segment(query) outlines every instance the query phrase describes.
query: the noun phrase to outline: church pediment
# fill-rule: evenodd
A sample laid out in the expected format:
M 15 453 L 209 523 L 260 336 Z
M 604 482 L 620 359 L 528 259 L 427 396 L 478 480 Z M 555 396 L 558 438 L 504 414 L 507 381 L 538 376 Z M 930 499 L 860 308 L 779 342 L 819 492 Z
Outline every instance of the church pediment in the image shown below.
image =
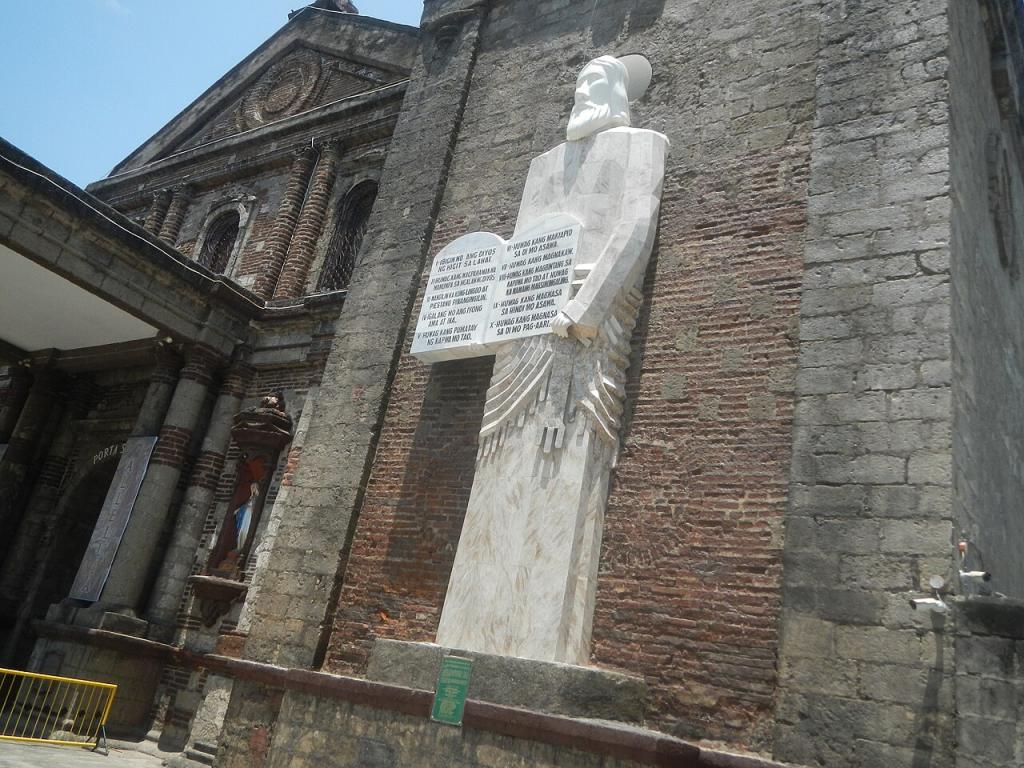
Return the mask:
M 305 46 L 298 46 L 265 68 L 249 86 L 225 108 L 204 122 L 177 149 L 188 149 L 222 138 L 260 127 L 344 98 L 369 91 L 402 78 L 398 74 L 357 62 L 329 55 Z
M 114 174 L 140 167 L 176 153 L 268 125 L 300 114 L 407 78 L 418 46 L 419 30 L 355 15 L 307 7 L 293 16 L 286 25 L 216 83 L 115 168 Z

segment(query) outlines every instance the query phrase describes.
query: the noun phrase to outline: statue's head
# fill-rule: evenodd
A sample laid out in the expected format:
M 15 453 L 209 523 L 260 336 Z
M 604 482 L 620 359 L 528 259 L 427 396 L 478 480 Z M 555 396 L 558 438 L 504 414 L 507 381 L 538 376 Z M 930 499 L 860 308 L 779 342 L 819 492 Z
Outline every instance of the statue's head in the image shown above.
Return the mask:
M 601 56 L 589 62 L 581 71 L 577 79 L 574 105 L 567 127 L 567 139 L 571 141 L 580 140 L 607 128 L 630 125 L 628 90 L 629 75 L 626 66 L 617 58 L 610 56 Z
M 269 393 L 262 398 L 261 404 L 261 408 L 283 411 L 285 407 L 283 394 L 280 390 L 276 390 Z

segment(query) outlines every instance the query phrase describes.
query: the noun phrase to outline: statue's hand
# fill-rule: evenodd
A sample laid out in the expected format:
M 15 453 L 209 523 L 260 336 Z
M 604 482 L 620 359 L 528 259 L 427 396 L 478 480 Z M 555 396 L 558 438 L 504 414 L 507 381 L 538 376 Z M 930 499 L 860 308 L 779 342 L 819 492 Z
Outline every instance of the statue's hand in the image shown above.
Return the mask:
M 572 320 L 563 312 L 559 312 L 553 319 L 551 324 L 552 332 L 563 338 L 568 338 L 570 332 L 574 324 Z
M 566 314 L 560 311 L 553 320 L 551 324 L 552 332 L 563 338 L 573 337 L 585 346 L 589 347 L 592 340 L 582 333 L 582 328 L 574 323 Z

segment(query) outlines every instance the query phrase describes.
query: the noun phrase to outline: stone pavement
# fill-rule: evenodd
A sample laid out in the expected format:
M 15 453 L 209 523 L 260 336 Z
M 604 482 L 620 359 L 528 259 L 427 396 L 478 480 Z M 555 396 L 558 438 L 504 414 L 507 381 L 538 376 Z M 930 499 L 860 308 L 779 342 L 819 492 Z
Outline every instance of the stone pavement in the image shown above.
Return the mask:
M 134 751 L 112 748 L 108 757 L 82 748 L 0 742 L 0 768 L 102 768 L 158 768 L 163 765 L 163 759 Z

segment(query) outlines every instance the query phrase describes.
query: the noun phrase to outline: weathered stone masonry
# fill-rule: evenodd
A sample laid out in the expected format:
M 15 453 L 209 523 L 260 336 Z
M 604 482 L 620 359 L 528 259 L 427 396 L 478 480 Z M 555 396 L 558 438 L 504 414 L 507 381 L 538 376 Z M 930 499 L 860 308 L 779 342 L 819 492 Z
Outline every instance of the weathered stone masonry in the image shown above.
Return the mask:
M 447 166 L 447 148 L 460 117 L 469 65 L 474 55 L 476 24 L 472 21 L 428 69 L 418 60 L 401 118 L 395 132 L 381 181 L 381 188 L 327 363 L 307 443 L 317 449 L 305 450 L 290 490 L 288 509 L 289 537 L 279 540 L 258 583 L 259 597 L 251 609 L 251 627 L 246 656 L 304 666 L 312 664 L 320 642 L 321 627 L 330 598 L 339 554 L 345 548 L 351 510 L 359 498 L 368 453 L 374 442 L 399 333 L 405 328 L 414 283 L 419 277 Z M 286 574 L 302 572 L 305 584 L 293 584 Z
M 151 717 L 187 729 L 202 698 L 202 682 L 190 670 L 143 668 L 115 652 L 93 655 L 59 639 L 61 622 L 91 624 L 208 650 L 222 638 L 241 646 L 245 636 L 237 631 L 238 607 L 212 631 L 202 627 L 187 577 L 203 569 L 232 492 L 239 451 L 228 439 L 227 427 L 242 403 L 256 401 L 269 391 L 282 391 L 296 416 L 313 402 L 345 291 L 309 298 L 307 286 L 317 284 L 317 250 L 340 224 L 340 199 L 355 182 L 377 178 L 401 102 L 416 37 L 415 30 L 380 22 L 306 10 L 244 64 L 230 73 L 175 121 L 90 190 L 146 227 L 149 237 L 97 201 L 57 180 L 42 183 L 61 190 L 71 211 L 85 209 L 74 198 L 90 200 L 120 241 L 135 245 L 140 263 L 153 256 L 147 249 L 173 253 L 151 235 L 187 254 L 201 254 L 209 222 L 227 210 L 239 212 L 239 229 L 225 268 L 242 285 L 256 285 L 275 247 L 280 252 L 273 279 L 264 290 L 269 300 L 284 270 L 277 301 L 268 307 L 227 280 L 181 265 L 202 297 L 176 292 L 158 257 L 144 279 L 125 269 L 125 282 L 142 288 L 134 296 L 120 287 L 121 274 L 103 272 L 111 257 L 100 247 L 88 255 L 98 263 L 90 270 L 69 258 L 59 260 L 88 286 L 103 279 L 117 301 L 155 321 L 161 338 L 186 355 L 184 369 L 169 376 L 154 374 L 145 398 L 132 399 L 120 438 L 160 434 L 138 506 L 108 580 L 102 605 L 83 611 L 61 609 L 51 613 L 50 632 L 33 659 L 51 671 L 104 677 L 137 674 L 133 693 L 115 713 L 114 729 L 139 728 Z M 6 368 L 5 414 L 13 432 L 18 415 L 47 414 L 48 421 L 37 426 L 32 449 L 59 459 L 70 432 L 53 443 L 50 434 L 61 420 L 61 409 L 18 407 L 23 378 Z M 300 434 L 274 471 L 266 502 L 268 510 L 255 537 L 273 540 L 270 509 L 302 454 Z M 36 237 L 12 215 L 2 220 L 5 243 L 35 255 Z M 67 595 L 42 590 L 15 634 L 31 642 L 30 624 Z M 320 84 L 289 104 L 288 89 L 274 90 L 294 67 Z M 15 613 L 27 582 L 13 576 L 4 582 Z M 67 520 L 48 522 L 35 514 L 25 530 L 57 531 Z M 243 137 L 235 136 L 232 99 L 251 124 Z M 192 131 L 212 110 L 219 112 L 209 133 L 197 141 Z M 298 177 L 290 202 L 284 188 L 298 148 Z M 339 166 L 340 144 L 330 148 L 331 133 L 345 138 L 345 165 Z M 229 368 L 231 358 L 248 354 L 244 372 Z M 34 163 L 5 145 L 4 154 L 29 167 Z M 67 237 L 67 230 L 51 225 L 45 238 Z M 20 178 L 3 191 L 26 195 Z M 246 581 L 256 568 L 258 550 L 245 568 Z M 257 96 L 278 111 L 271 120 Z M 95 226 L 94 210 L 81 230 Z M 162 681 L 156 700 L 151 693 L 159 677 Z M 11 204 L 27 211 L 16 195 Z M 5 474 L 18 465 L 4 462 Z M 94 365 L 93 357 L 75 365 Z
M 117 370 L 101 352 L 31 354 L 25 370 L 0 369 L 0 442 L 10 442 L 0 478 L 19 500 L 0 513 L 23 521 L 0 571 L 1 630 L 7 656 L 41 635 L 33 662 L 48 669 L 136 679 L 117 712 L 120 724 L 159 724 L 161 745 L 225 765 L 764 765 L 767 761 L 697 750 L 668 735 L 713 740 L 810 767 L 1010 768 L 1024 757 L 1016 702 L 1022 642 L 1017 601 L 977 595 L 994 590 L 1024 598 L 1019 526 L 1022 353 L 1020 262 L 1024 12 L 1008 0 L 811 0 L 726 3 L 703 0 L 427 0 L 420 32 L 331 10 L 331 0 L 318 0 L 91 190 L 140 224 L 118 233 L 67 197 L 55 203 L 32 178 L 0 173 L 0 240 L 155 323 L 163 356 L 154 377 L 153 343 L 123 351 L 135 366 Z M 461 731 L 428 722 L 429 694 L 358 679 L 377 639 L 433 641 L 473 478 L 478 429 L 492 362 L 488 358 L 423 366 L 406 353 L 432 255 L 467 231 L 510 232 L 530 159 L 562 141 L 576 74 L 592 55 L 631 51 L 649 55 L 656 78 L 634 109 L 634 124 L 665 132 L 672 143 L 656 244 L 633 342 L 623 440 L 605 518 L 591 656 L 594 666 L 645 677 L 651 698 L 643 731 L 470 701 Z M 62 477 L 98 504 L 117 461 L 102 457 L 128 435 L 161 434 L 144 498 L 161 537 L 131 529 L 108 588 L 121 597 L 91 611 L 59 604 L 57 571 L 33 572 L 29 541 L 42 540 L 46 562 L 70 560 L 52 531 L 72 521 Z M 229 419 L 272 389 L 283 391 L 295 430 L 273 473 L 238 597 L 212 623 L 188 578 L 204 570 L 233 496 L 242 450 L 230 440 Z M 349 286 L 311 297 L 353 190 L 368 182 L 380 189 Z M 181 262 L 203 253 L 217 217 L 237 215 L 239 230 L 220 278 Z M 933 574 L 949 581 L 949 614 L 910 610 Z M 957 579 L 956 541 L 967 540 L 966 568 L 992 570 L 992 584 Z
M 594 662 L 647 675 L 654 692 L 651 721 L 680 733 L 764 740 L 772 704 L 781 522 L 784 509 L 795 341 L 790 331 L 796 314 L 813 80 L 814 20 L 809 8 L 767 4 L 733 33 L 794 66 L 774 80 L 752 78 L 753 60 L 737 52 L 731 64 L 715 60 L 721 53 L 709 33 L 729 27 L 729 15 L 709 4 L 644 16 L 638 10 L 614 50 L 650 50 L 658 74 L 655 86 L 635 110 L 636 125 L 664 130 L 672 141 L 658 246 L 647 287 L 648 303 L 636 334 L 629 392 L 632 411 L 609 504 L 594 632 Z M 354 541 L 332 638 L 327 668 L 360 673 L 374 636 L 433 641 L 470 487 L 484 392 L 490 377 L 490 359 L 425 366 L 404 355 L 391 391 L 389 407 Z M 461 233 L 479 229 L 510 232 L 530 157 L 562 141 L 577 67 L 609 44 L 578 22 L 578 5 L 496 3 L 489 12 L 431 253 Z M 697 92 L 704 85 L 705 101 L 680 112 L 676 94 Z M 733 88 L 735 100 L 724 107 L 718 96 Z
M 953 740 L 951 686 L 945 672 L 952 654 L 948 638 L 932 630 L 929 614 L 909 611 L 908 597 L 923 593 L 930 574 L 951 575 L 953 527 L 950 496 L 949 279 L 949 84 L 947 77 L 951 4 L 943 0 L 897 3 L 824 3 L 817 75 L 805 268 L 803 277 L 790 511 L 786 528 L 784 605 L 775 755 L 801 763 L 834 766 L 949 764 Z

